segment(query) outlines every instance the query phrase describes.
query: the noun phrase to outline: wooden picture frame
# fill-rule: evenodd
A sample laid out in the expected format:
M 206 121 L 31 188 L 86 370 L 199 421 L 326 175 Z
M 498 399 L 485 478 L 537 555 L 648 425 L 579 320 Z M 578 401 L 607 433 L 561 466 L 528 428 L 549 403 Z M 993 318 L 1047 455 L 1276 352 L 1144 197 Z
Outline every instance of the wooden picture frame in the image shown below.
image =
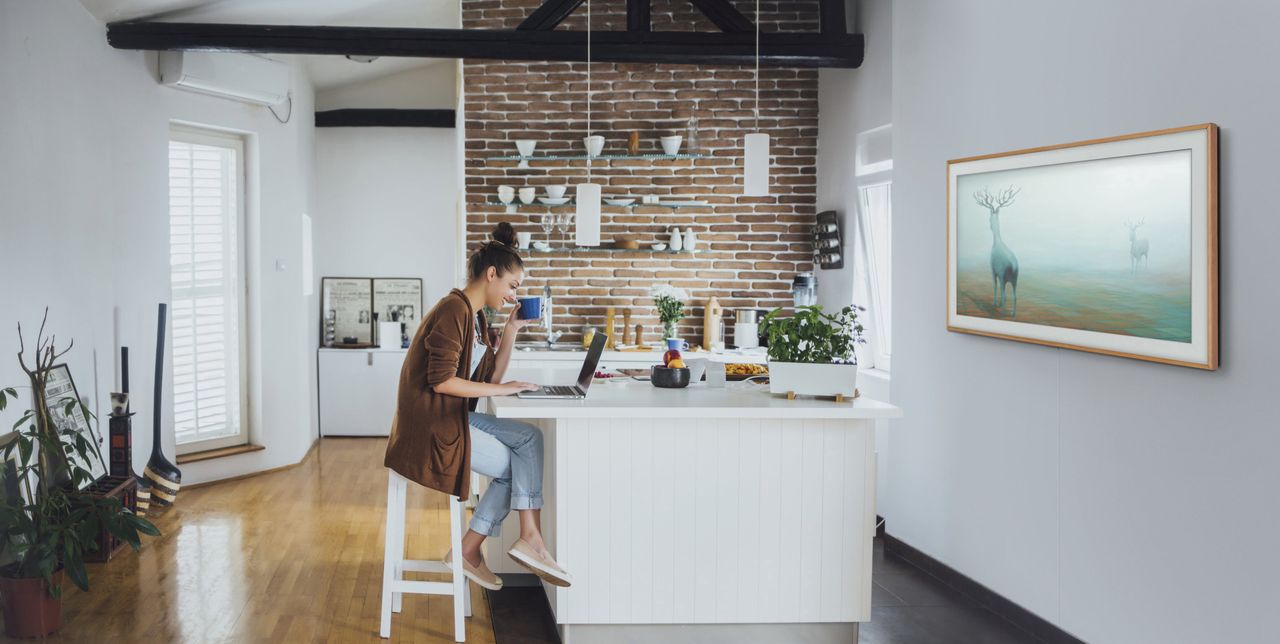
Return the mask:
M 93 477 L 78 488 L 83 489 L 107 475 L 109 469 L 102 455 L 104 446 L 93 425 L 78 404 L 72 407 L 70 414 L 64 413 L 68 399 L 81 400 L 67 364 L 57 364 L 49 367 L 45 387 L 45 398 L 50 414 L 50 420 L 58 430 L 59 436 L 65 442 L 71 440 L 64 437 L 64 430 L 73 430 L 83 435 L 94 449 L 87 463 L 80 463 Z
M 1218 368 L 1218 127 L 1209 123 L 951 160 L 947 165 L 947 330 L 1208 370 Z

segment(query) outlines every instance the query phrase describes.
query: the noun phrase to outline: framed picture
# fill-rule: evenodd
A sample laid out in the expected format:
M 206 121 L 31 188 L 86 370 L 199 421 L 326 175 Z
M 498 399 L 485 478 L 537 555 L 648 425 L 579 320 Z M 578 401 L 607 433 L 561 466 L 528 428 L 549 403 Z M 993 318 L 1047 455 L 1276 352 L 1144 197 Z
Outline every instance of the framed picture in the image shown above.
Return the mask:
M 1218 367 L 1217 125 L 1198 125 L 948 161 L 947 266 L 948 330 L 1211 370 Z
M 73 431 L 83 436 L 93 448 L 87 463 L 81 461 L 80 465 L 91 473 L 92 479 L 80 486 L 82 489 L 107 474 L 107 468 L 102 457 L 103 443 L 98 437 L 93 427 L 79 405 L 72 406 L 68 413 L 67 402 L 80 400 L 68 367 L 63 363 L 49 368 L 45 387 L 45 394 L 51 421 L 64 441 L 68 440 L 66 432 Z
M 379 322 L 392 322 L 398 316 L 399 321 L 406 322 L 407 328 L 411 334 L 416 328 L 419 317 L 422 313 L 423 287 L 421 278 L 373 278 L 373 310 L 378 313 Z
M 344 337 L 356 337 L 356 344 L 372 343 L 373 335 L 372 314 L 373 308 L 373 280 L 365 278 L 324 277 L 321 282 L 321 338 L 322 346 L 332 346 L 343 342 Z

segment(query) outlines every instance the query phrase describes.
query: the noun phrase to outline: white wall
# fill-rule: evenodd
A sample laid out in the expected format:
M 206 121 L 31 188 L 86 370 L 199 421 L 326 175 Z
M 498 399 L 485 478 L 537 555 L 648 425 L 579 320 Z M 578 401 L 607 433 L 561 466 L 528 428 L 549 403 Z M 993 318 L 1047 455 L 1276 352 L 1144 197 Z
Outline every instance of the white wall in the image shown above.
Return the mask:
M 907 412 L 890 433 L 892 465 L 885 511 L 889 532 L 1089 642 L 1274 642 L 1268 623 L 1280 596 L 1280 516 L 1274 510 L 1275 490 L 1280 489 L 1280 436 L 1270 410 L 1280 353 L 1275 331 L 1274 247 L 1280 231 L 1275 209 L 1275 146 L 1280 137 L 1272 62 L 1280 58 L 1280 44 L 1271 33 L 1280 20 L 1280 5 L 1240 0 L 1208 4 L 1189 0 L 1051 3 L 974 0 L 967 2 L 898 2 L 893 14 L 894 234 L 894 400 Z M 1221 370 L 1208 372 L 946 332 L 944 314 L 945 162 L 952 158 L 1205 122 L 1218 122 L 1221 130 Z
M 429 308 L 455 285 L 455 265 L 458 256 L 457 203 L 459 192 L 457 162 L 458 131 L 454 128 L 427 128 L 340 127 L 316 129 L 318 207 L 314 215 L 316 281 L 325 276 L 422 277 L 424 286 L 424 306 Z M 417 107 L 452 109 L 455 98 L 454 64 L 450 62 L 318 93 L 316 102 L 329 110 L 350 107 Z M 381 97 L 370 104 L 368 96 Z
M 76 347 L 67 358 L 81 394 L 104 416 L 117 371 L 118 345 L 131 348 L 136 470 L 140 471 L 150 452 L 156 303 L 169 300 L 167 181 L 167 135 L 171 119 L 228 128 L 248 135 L 250 175 L 256 168 L 257 186 L 250 182 L 251 350 L 261 374 L 254 380 L 252 440 L 268 448 L 256 453 L 181 466 L 185 485 L 293 463 L 305 454 L 314 436 L 313 355 L 304 311 L 313 307 L 301 294 L 300 267 L 301 250 L 300 215 L 311 208 L 314 170 L 312 91 L 307 77 L 294 66 L 294 113 L 289 125 L 281 125 L 263 108 L 166 88 L 155 82 L 155 55 L 109 49 L 104 26 L 73 0 L 0 4 L 0 86 L 6 89 L 0 108 L 0 331 L 0 382 L 5 386 L 25 381 L 13 358 L 18 345 L 12 324 L 21 319 L 30 345 L 44 305 L 50 307 L 50 328 L 61 339 L 75 338 Z M 173 459 L 170 399 L 165 397 L 163 450 Z M 171 392 L 171 364 L 165 364 L 166 392 Z M 275 260 L 283 261 L 285 271 L 275 271 Z

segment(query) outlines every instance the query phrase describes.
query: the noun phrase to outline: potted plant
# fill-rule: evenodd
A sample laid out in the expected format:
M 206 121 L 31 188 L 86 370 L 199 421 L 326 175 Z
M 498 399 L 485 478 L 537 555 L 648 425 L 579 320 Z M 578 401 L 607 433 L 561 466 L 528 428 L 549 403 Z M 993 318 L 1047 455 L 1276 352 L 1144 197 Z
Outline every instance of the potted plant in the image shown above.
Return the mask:
M 684 316 L 684 301 L 688 299 L 688 294 L 684 289 L 667 284 L 656 284 L 651 288 L 650 293 L 657 307 L 660 321 L 663 326 L 664 338 L 677 338 L 676 332 L 677 324 Z
M 768 360 L 771 393 L 854 396 L 858 369 L 855 346 L 865 342 L 857 313 L 866 309 L 850 304 L 834 314 L 824 313 L 820 305 L 797 307 L 794 314 L 788 317 L 781 317 L 781 308 L 775 309 L 766 315 L 760 326 L 768 338 Z
M 140 546 L 139 534 L 160 535 L 154 525 L 124 508 L 119 499 L 98 497 L 80 490 L 81 485 L 92 481 L 90 458 L 102 459 L 95 444 L 74 429 L 58 430 L 53 411 L 60 410 L 65 417 L 79 409 L 88 419 L 94 416 L 80 400 L 70 397 L 48 401 L 45 388 L 49 370 L 71 347 L 58 353 L 51 338 L 43 338 L 43 324 L 37 338 L 35 369 L 27 368 L 20 324 L 20 364 L 31 380 L 33 405 L 19 419 L 0 451 L 0 545 L 0 554 L 7 563 L 0 568 L 0 593 L 3 597 L 6 634 L 16 637 L 38 637 L 57 631 L 61 625 L 61 597 L 63 574 L 84 591 L 90 589 L 83 554 L 96 549 L 103 528 L 137 550 Z M 0 389 L 0 412 L 18 399 L 17 388 Z

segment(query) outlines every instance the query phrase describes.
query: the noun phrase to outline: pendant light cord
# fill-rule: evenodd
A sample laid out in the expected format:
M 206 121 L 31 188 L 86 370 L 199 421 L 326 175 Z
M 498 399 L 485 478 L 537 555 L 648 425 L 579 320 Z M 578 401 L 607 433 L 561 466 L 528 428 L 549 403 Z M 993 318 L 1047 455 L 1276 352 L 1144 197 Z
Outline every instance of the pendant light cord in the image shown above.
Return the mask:
M 591 122 L 592 114 L 592 94 L 591 71 L 592 53 L 591 49 L 592 31 L 592 24 L 591 1 L 587 0 L 586 4 L 587 6 L 587 133 L 589 141 L 592 134 L 592 126 Z M 588 184 L 591 180 L 592 156 L 588 148 L 587 161 L 587 176 Z
M 759 133 L 759 86 L 760 64 L 760 0 L 756 0 L 755 23 L 755 93 L 754 107 L 755 129 Z

